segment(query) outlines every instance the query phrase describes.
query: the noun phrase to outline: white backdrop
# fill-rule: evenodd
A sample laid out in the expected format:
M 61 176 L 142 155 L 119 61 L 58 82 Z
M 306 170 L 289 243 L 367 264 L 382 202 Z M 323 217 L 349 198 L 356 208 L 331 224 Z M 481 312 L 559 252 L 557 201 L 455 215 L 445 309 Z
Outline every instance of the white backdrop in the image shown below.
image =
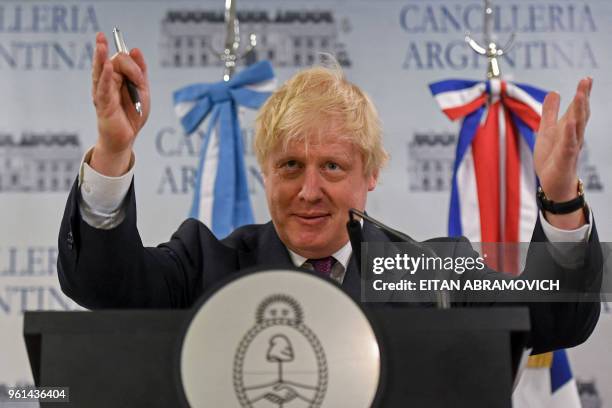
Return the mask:
M 151 115 L 136 144 L 136 184 L 140 230 L 144 243 L 151 245 L 167 240 L 189 211 L 199 139 L 185 139 L 173 113 L 171 92 L 190 83 L 220 81 L 222 68 L 215 64 L 211 49 L 221 50 L 224 32 L 220 20 L 223 1 L 2 1 L 0 7 L 0 200 L 0 386 L 32 382 L 21 334 L 23 310 L 69 310 L 77 307 L 60 292 L 55 272 L 57 232 L 68 189 L 83 153 L 96 139 L 95 115 L 90 99 L 90 61 L 96 30 L 109 34 L 115 25 L 122 29 L 128 46 L 141 47 L 148 61 L 153 105 Z M 371 214 L 419 239 L 446 234 L 449 169 L 454 153 L 452 142 L 458 128 L 441 114 L 427 88 L 429 82 L 449 78 L 481 79 L 485 73 L 485 63 L 462 42 L 466 30 L 479 38 L 482 28 L 482 5 L 478 0 L 387 0 L 371 1 L 241 0 L 237 8 L 243 11 L 242 33 L 256 32 L 260 37 L 259 58 L 270 58 L 281 81 L 315 58 L 317 50 L 335 53 L 350 79 L 364 88 L 378 105 L 385 131 L 385 144 L 392 157 L 375 192 L 369 198 L 368 209 Z M 612 47 L 612 3 L 607 0 L 554 0 L 544 3 L 537 0 L 497 0 L 495 27 L 503 44 L 513 30 L 517 32 L 516 45 L 501 67 L 506 78 L 561 92 L 565 107 L 580 77 L 593 75 L 592 116 L 587 135 L 587 154 L 583 155 L 580 171 L 588 186 L 587 198 L 595 214 L 601 240 L 612 241 L 612 213 L 610 209 L 612 178 L 609 96 L 612 92 Z M 571 352 L 578 379 L 593 383 L 602 406 L 612 407 L 612 355 L 609 344 L 612 337 L 612 314 L 604 314 L 591 341 Z M 268 219 L 262 187 L 251 173 L 250 185 L 258 222 Z M 245 136 L 250 142 L 252 113 L 244 116 Z M 247 164 L 254 169 L 255 159 L 249 150 Z

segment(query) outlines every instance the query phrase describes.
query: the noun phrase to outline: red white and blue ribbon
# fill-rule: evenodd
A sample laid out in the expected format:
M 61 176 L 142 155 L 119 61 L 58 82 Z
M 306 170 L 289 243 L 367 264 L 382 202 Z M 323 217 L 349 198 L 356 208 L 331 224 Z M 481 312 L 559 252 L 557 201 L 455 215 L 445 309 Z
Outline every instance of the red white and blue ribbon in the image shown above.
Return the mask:
M 530 241 L 538 210 L 535 201 L 535 193 L 537 182 L 533 165 L 533 152 L 535 141 L 535 133 L 539 127 L 542 105 L 546 92 L 528 85 L 512 83 L 497 79 L 484 82 L 461 80 L 446 80 L 431 84 L 430 88 L 442 110 L 452 120 L 463 119 L 459 135 L 454 166 L 449 219 L 449 235 L 454 236 L 464 235 L 473 242 L 493 243 L 502 242 L 509 243 Z M 575 407 L 580 406 L 578 395 L 565 350 L 555 350 L 552 364 L 549 369 L 536 369 L 524 372 L 524 377 L 513 395 L 514 406 L 552 406 Z M 515 246 L 505 247 L 490 246 L 488 252 L 483 244 L 482 250 L 490 256 L 486 262 L 491 266 L 518 274 L 518 258 Z
M 190 217 L 197 218 L 210 227 L 215 235 L 220 238 L 225 237 L 237 227 L 255 222 L 250 202 L 244 158 L 244 150 L 238 114 L 239 105 L 253 109 L 259 109 L 271 93 L 275 86 L 274 75 L 271 64 L 267 61 L 262 61 L 245 68 L 226 82 L 194 84 L 178 90 L 174 94 L 175 110 L 186 133 L 191 134 L 197 130 L 208 116 L 209 117 L 207 129 L 201 147 L 194 194 Z
M 448 232 L 450 236 L 465 236 L 473 242 L 529 242 L 537 215 L 535 193 L 537 185 L 533 163 L 533 152 L 535 141 L 535 133 L 539 127 L 542 105 L 546 92 L 532 86 L 495 79 L 484 82 L 453 79 L 430 84 L 430 89 L 443 112 L 452 120 L 463 119 L 459 134 L 453 171 Z

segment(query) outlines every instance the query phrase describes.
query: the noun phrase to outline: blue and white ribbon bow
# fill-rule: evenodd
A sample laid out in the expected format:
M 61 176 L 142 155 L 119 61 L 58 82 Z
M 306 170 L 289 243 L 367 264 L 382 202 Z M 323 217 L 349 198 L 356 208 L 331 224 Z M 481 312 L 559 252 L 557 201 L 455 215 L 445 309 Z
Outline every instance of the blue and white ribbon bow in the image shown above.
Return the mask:
M 238 115 L 238 107 L 243 106 L 253 109 L 259 109 L 269 96 L 274 86 L 274 75 L 271 64 L 267 61 L 262 61 L 248 67 L 236 74 L 228 82 L 194 84 L 175 91 L 174 96 L 175 109 L 186 133 L 191 134 L 197 130 L 206 118 L 210 116 L 201 147 L 194 194 L 190 217 L 199 219 L 211 228 L 214 234 L 220 238 L 226 236 L 239 226 L 255 222 L 250 202 L 244 158 L 244 151 Z

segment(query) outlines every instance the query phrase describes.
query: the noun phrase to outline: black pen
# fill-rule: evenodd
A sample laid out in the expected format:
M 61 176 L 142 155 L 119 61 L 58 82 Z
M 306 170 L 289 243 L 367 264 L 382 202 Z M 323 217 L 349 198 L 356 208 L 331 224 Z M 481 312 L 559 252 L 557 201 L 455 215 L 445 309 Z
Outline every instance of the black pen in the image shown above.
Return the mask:
M 142 106 L 137 88 L 132 81 L 125 77 L 126 84 L 130 98 L 134 104 L 136 110 L 142 117 Z M 117 27 L 113 27 L 113 36 L 115 45 L 117 52 L 122 53 L 129 54 L 129 51 L 126 46 L 122 35 L 120 31 Z

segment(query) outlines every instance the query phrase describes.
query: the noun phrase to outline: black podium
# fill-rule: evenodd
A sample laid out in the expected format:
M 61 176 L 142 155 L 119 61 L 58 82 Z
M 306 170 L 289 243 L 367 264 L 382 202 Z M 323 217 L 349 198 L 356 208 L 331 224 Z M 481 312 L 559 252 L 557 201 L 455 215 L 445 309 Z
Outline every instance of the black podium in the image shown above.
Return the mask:
M 529 327 L 529 317 L 527 308 L 472 308 L 441 310 L 436 309 L 400 308 L 382 307 L 371 311 L 373 324 L 379 326 L 382 355 L 382 388 L 377 396 L 376 405 L 382 407 L 511 407 L 512 386 L 527 339 Z
M 374 405 L 382 407 L 511 407 L 512 385 L 529 328 L 527 308 L 473 308 L 444 310 L 381 306 L 365 309 L 376 332 L 381 350 L 381 384 Z M 95 312 L 25 312 L 24 337 L 36 386 L 69 386 L 70 403 L 46 403 L 41 406 L 76 407 L 173 407 L 178 405 L 180 389 L 178 382 L 177 359 L 180 335 L 189 315 L 189 311 L 99 311 Z

